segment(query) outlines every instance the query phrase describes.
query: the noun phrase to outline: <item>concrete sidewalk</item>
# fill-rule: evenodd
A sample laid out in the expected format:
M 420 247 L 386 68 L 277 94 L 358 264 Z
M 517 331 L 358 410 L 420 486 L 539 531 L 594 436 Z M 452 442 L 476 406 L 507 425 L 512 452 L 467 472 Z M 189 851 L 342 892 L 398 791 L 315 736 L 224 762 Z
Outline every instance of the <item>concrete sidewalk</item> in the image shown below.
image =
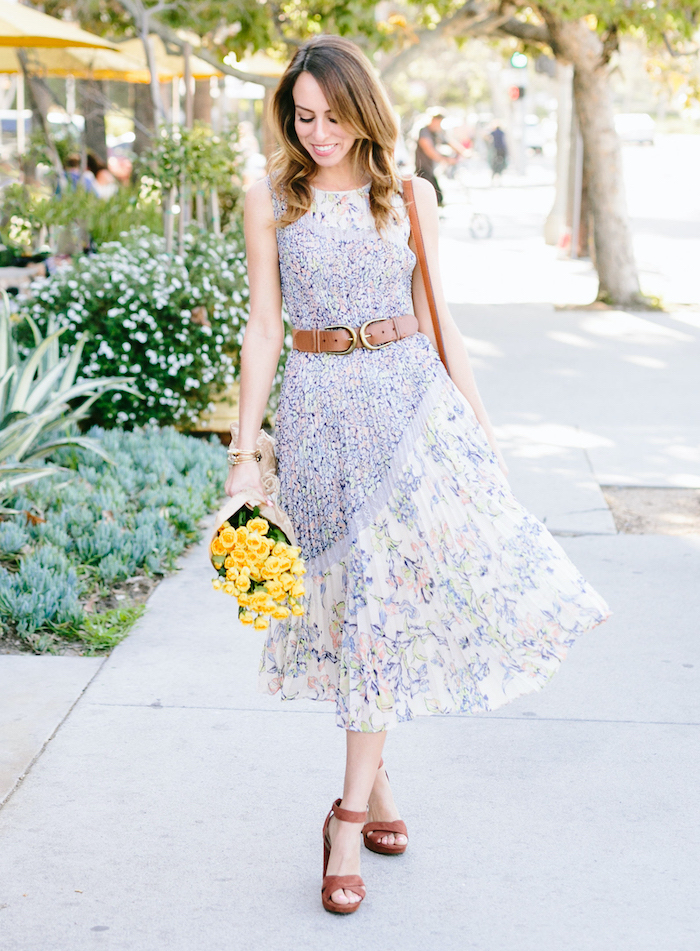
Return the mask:
M 389 734 L 386 759 L 412 841 L 405 857 L 362 856 L 368 897 L 357 915 L 338 920 L 320 906 L 321 822 L 332 799 L 341 793 L 343 738 L 328 707 L 264 697 L 254 689 L 261 637 L 236 626 L 228 598 L 212 595 L 203 547 L 155 591 L 135 632 L 110 656 L 0 814 L 0 945 L 4 951 L 78 951 L 100 947 L 123 951 L 291 951 L 363 946 L 398 951 L 695 951 L 700 941 L 697 769 L 700 762 L 699 537 L 617 536 L 599 488 L 602 479 L 637 485 L 645 475 L 667 485 L 700 484 L 700 464 L 695 458 L 700 409 L 689 399 L 698 364 L 700 331 L 671 316 L 615 317 L 601 324 L 597 315 L 533 307 L 455 308 L 476 359 L 480 386 L 506 447 L 515 491 L 554 530 L 577 565 L 612 604 L 613 620 L 581 640 L 549 688 L 483 718 L 425 718 Z

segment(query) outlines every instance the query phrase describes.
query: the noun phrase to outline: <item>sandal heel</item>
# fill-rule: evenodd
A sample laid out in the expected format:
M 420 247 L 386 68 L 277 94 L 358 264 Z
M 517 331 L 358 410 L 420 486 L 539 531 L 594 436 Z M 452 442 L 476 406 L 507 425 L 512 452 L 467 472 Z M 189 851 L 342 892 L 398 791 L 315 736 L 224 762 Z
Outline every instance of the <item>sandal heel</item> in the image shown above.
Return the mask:
M 388 846 L 376 840 L 387 834 L 402 835 L 408 839 L 407 828 L 402 819 L 392 821 L 380 821 L 372 823 L 367 823 L 363 826 L 362 833 L 365 847 L 376 854 L 389 855 L 399 855 L 405 853 L 408 844 Z M 383 766 L 383 758 L 378 765 L 380 770 Z M 388 781 L 388 772 L 384 771 Z
M 327 869 L 332 844 L 330 839 L 329 826 L 331 818 L 334 817 L 340 821 L 361 824 L 365 822 L 366 813 L 356 812 L 344 809 L 340 805 L 342 799 L 338 799 L 333 804 L 323 826 L 323 863 L 322 902 L 324 909 L 330 912 L 338 914 L 350 914 L 355 912 L 365 897 L 365 885 L 360 875 L 327 875 Z M 339 904 L 331 900 L 332 894 L 341 889 L 351 889 L 362 896 L 358 901 L 348 904 Z

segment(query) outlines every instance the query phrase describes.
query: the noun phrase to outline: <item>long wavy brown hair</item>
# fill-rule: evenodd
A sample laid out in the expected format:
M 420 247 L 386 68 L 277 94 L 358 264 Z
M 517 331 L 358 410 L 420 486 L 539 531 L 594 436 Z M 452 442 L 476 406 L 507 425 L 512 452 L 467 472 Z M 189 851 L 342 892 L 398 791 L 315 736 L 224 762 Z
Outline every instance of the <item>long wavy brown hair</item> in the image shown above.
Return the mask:
M 349 153 L 357 179 L 370 178 L 370 208 L 379 232 L 399 218 L 391 200 L 400 191 L 399 178 L 394 159 L 394 150 L 398 134 L 398 124 L 387 96 L 368 59 L 355 44 L 339 36 L 322 35 L 313 38 L 300 47 L 283 75 L 272 100 L 270 117 L 280 146 L 270 161 L 270 177 L 276 192 L 286 200 L 286 208 L 278 221 L 279 227 L 285 227 L 302 217 L 310 208 L 313 200 L 312 180 L 317 170 L 316 163 L 300 143 L 295 130 L 294 85 L 302 72 L 309 72 L 319 84 L 338 123 L 357 137 Z

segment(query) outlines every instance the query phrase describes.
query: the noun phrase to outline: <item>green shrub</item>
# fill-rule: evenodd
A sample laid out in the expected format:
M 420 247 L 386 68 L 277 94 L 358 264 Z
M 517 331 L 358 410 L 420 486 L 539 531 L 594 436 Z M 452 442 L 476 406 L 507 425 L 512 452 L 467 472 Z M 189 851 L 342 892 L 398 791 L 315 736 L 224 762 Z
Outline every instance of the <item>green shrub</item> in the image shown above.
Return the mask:
M 222 445 L 186 436 L 172 429 L 132 431 L 93 429 L 89 434 L 114 461 L 113 465 L 79 448 L 60 449 L 54 461 L 75 474 L 62 473 L 24 487 L 11 501 L 19 514 L 0 523 L 0 622 L 38 650 L 52 649 L 57 637 L 81 640 L 94 650 L 101 637 L 104 647 L 126 622 L 115 614 L 86 615 L 85 601 L 106 596 L 114 585 L 139 575 L 161 575 L 173 569 L 177 556 L 198 536 L 201 519 L 219 503 L 227 468 Z
M 142 229 L 124 236 L 122 242 L 106 244 L 97 255 L 81 258 L 71 267 L 32 287 L 32 297 L 22 305 L 42 328 L 52 320 L 67 328 L 61 343 L 66 346 L 86 330 L 89 335 L 81 374 L 85 377 L 135 375 L 144 400 L 122 392 L 102 397 L 94 404 L 91 420 L 105 426 L 118 425 L 128 428 L 143 424 L 176 425 L 184 429 L 196 428 L 200 417 L 237 376 L 240 346 L 247 316 L 248 292 L 242 231 L 233 229 L 223 237 L 188 233 L 185 260 L 165 254 L 163 239 Z
M 72 245 L 78 250 L 89 240 L 99 248 L 104 243 L 117 240 L 126 230 L 144 227 L 153 232 L 162 232 L 162 216 L 159 202 L 147 197 L 138 186 L 122 187 L 109 199 L 102 199 L 80 187 L 58 195 L 51 195 L 34 186 L 14 183 L 2 189 L 2 209 L 0 213 L 0 240 L 17 255 L 30 255 L 40 251 L 48 228 L 56 241 L 71 245 L 53 229 L 61 229 L 75 236 Z

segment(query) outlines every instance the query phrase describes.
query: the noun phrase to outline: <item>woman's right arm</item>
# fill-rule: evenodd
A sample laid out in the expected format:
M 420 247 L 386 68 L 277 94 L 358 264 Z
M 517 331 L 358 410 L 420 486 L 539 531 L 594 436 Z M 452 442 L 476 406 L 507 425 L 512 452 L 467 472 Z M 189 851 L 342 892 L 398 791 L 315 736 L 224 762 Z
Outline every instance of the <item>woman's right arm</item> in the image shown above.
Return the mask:
M 281 313 L 282 304 L 276 231 L 271 195 L 267 183 L 264 179 L 251 187 L 246 195 L 244 211 L 245 236 L 250 296 L 250 310 L 241 351 L 238 449 L 254 451 L 284 342 L 284 330 Z M 230 467 L 225 486 L 226 493 L 231 496 L 245 488 L 257 489 L 264 498 L 258 463 L 246 462 Z

